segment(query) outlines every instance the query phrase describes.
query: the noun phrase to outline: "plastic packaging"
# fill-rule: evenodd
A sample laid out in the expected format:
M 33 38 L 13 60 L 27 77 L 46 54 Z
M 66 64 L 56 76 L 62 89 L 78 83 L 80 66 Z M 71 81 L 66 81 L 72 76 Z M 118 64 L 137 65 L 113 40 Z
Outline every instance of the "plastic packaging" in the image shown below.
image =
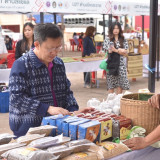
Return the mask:
M 0 134 L 0 145 L 9 143 L 10 142 L 12 138 L 16 137 L 16 136 L 6 133 L 2 134 Z
M 30 134 L 32 135 L 27 135 L 19 137 L 17 140 L 18 143 L 26 143 L 27 145 L 34 140 L 41 138 L 45 136 L 45 134 L 41 135 L 37 134 Z
M 14 143 L 10 143 L 8 144 L 0 145 L 0 155 L 5 152 L 14 148 L 16 148 L 21 147 L 26 145 L 27 144 Z
M 8 151 L 3 154 L 2 153 L 2 157 L 6 158 L 8 160 L 55 160 L 59 158 L 50 153 L 46 151 L 40 150 L 35 148 L 29 147 L 20 147 L 22 148 L 13 149 Z
M 27 134 L 41 134 L 39 135 L 45 134 L 45 136 L 49 136 L 51 134 L 52 130 L 58 128 L 56 126 L 46 125 L 44 126 L 43 126 L 31 128 L 28 130 Z
M 60 136 L 52 137 L 47 137 L 41 138 L 31 142 L 29 145 L 29 146 L 41 149 L 45 149 L 49 147 L 54 146 L 56 145 L 65 143 L 71 140 L 71 138 L 69 137 L 63 137 L 63 135 L 58 135 Z

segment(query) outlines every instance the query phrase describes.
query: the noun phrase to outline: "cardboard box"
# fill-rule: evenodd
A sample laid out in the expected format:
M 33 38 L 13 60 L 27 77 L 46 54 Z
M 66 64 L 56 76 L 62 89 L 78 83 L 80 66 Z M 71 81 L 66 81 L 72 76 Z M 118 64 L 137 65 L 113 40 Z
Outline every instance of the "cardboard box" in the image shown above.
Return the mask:
M 52 116 L 44 117 L 42 121 L 42 125 L 49 125 L 56 126 L 56 119 L 62 118 L 65 117 L 61 114 Z M 56 131 L 57 130 L 53 129 L 50 135 L 50 136 L 54 136 L 52 137 L 56 136 Z
M 112 137 L 112 122 L 111 118 L 108 117 L 104 118 L 103 118 L 98 121 L 101 122 L 101 126 L 100 141 L 101 141 L 105 140 L 111 137 Z
M 70 116 L 68 115 L 67 115 L 62 118 L 57 118 L 56 121 L 57 131 L 56 135 L 59 135 L 63 133 L 62 130 L 62 124 L 64 119 Z
M 90 141 L 95 143 L 99 143 L 100 139 L 100 125 L 101 123 L 97 121 L 93 121 L 89 122 L 79 125 L 78 132 L 78 139 L 86 139 L 90 140 Z
M 62 129 L 63 135 L 68 137 L 69 135 L 69 123 L 75 122 L 83 120 L 83 118 L 80 118 L 75 116 L 73 117 L 70 118 L 70 117 L 63 120 L 62 125 Z
M 69 124 L 69 135 L 71 138 L 71 140 L 77 140 L 78 138 L 78 127 L 79 125 L 90 121 L 89 119 L 85 119 L 83 120 L 82 120 L 75 122 Z

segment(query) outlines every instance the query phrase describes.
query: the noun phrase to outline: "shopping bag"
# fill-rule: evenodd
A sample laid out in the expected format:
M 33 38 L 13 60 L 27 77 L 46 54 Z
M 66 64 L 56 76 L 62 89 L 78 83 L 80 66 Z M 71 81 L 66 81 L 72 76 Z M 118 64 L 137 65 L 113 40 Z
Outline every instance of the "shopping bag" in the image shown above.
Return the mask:
M 106 58 L 108 54 L 108 52 L 106 52 L 104 60 L 100 63 L 99 68 L 100 68 L 104 70 L 109 71 L 107 68 L 107 65 Z

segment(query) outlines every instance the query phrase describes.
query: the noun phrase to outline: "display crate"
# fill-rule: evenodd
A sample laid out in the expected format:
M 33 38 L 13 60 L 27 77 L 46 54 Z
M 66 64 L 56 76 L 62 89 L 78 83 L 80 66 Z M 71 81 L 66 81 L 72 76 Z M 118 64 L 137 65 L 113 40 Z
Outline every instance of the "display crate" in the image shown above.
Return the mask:
M 9 92 L 0 92 L 0 113 L 5 113 L 9 112 Z

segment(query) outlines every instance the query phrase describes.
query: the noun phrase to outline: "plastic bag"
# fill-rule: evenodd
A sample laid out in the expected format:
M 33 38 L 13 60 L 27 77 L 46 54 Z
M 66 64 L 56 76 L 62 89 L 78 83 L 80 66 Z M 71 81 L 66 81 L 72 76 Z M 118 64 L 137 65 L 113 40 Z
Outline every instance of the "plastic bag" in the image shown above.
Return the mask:
M 21 147 L 26 145 L 27 144 L 14 143 L 10 143 L 8 144 L 0 145 L 0 155 L 5 152 L 14 148 L 16 148 Z
M 108 71 L 107 67 L 107 63 L 106 60 L 104 60 L 100 63 L 99 68 L 100 68 L 104 70 Z
M 54 146 L 56 145 L 65 143 L 71 140 L 71 138 L 69 137 L 63 137 L 63 135 L 58 135 L 60 136 L 52 137 L 47 137 L 41 138 L 31 142 L 29 145 L 29 146 L 41 149 L 45 149 L 49 147 Z
M 40 150 L 35 148 L 29 147 L 20 147 L 22 148 L 13 149 L 8 151 L 3 154 L 2 153 L 2 157 L 6 158 L 8 160 L 55 160 L 59 158 L 53 155 L 53 154 L 46 151 Z
M 8 133 L 3 133 L 5 134 L 0 134 L 0 145 L 9 143 L 10 142 L 12 138 L 17 137 Z
M 93 152 L 78 152 L 80 153 L 75 153 L 70 155 L 66 157 L 61 159 L 62 160 L 98 160 L 97 154 Z
M 52 130 L 58 128 L 56 126 L 46 125 L 43 126 L 31 128 L 28 130 L 27 134 L 41 134 L 39 135 L 44 134 L 46 135 L 44 136 L 49 136 L 52 131 Z
M 32 135 L 27 135 L 19 137 L 17 140 L 18 143 L 26 143 L 27 145 L 34 140 L 39 139 L 45 136 L 45 134 L 41 135 L 37 134 L 30 134 Z
M 92 142 L 86 139 L 81 139 L 83 140 L 76 140 L 66 143 L 67 146 L 70 147 L 79 145 L 91 143 Z
M 97 153 L 99 159 L 108 159 L 119 155 L 127 151 L 128 149 L 128 147 L 127 146 L 123 144 L 119 144 L 111 142 L 106 142 L 108 141 L 104 142 L 103 142 L 99 144 L 101 146 L 90 146 L 92 147 L 88 150 L 96 153 Z
M 106 58 L 108 54 L 108 52 L 106 52 L 104 60 L 100 63 L 99 68 L 100 68 L 104 70 L 109 71 L 107 68 L 107 65 Z

